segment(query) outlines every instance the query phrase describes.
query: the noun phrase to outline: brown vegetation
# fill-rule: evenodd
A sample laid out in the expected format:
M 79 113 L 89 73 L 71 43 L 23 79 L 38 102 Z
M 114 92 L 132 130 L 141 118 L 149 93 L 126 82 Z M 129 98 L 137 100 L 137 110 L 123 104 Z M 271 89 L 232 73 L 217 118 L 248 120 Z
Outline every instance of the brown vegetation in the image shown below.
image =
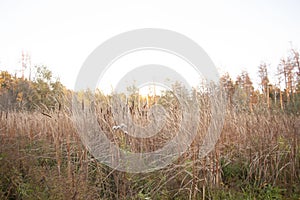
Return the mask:
M 300 199 L 300 133 L 299 54 L 292 49 L 290 57 L 281 61 L 278 77 L 284 78 L 284 90 L 278 85 L 269 83 L 267 65 L 263 63 L 259 68 L 262 92 L 255 90 L 247 72 L 243 72 L 234 83 L 227 73 L 220 81 L 227 94 L 228 104 L 224 112 L 225 118 L 220 138 L 212 151 L 203 157 L 200 151 L 204 137 L 212 120 L 212 106 L 209 91 L 195 93 L 198 101 L 200 118 L 196 137 L 188 150 L 174 162 L 162 169 L 147 173 L 130 173 L 118 171 L 98 162 L 83 144 L 82 133 L 76 129 L 72 120 L 71 96 L 72 92 L 65 89 L 58 80 L 53 82 L 51 72 L 44 68 L 38 68 L 35 81 L 14 77 L 6 72 L 1 72 L 0 81 L 1 86 L 0 93 L 0 199 Z M 125 107 L 133 121 L 143 126 L 147 124 L 151 117 L 149 110 L 153 105 L 160 105 L 167 109 L 167 124 L 156 137 L 145 139 L 136 139 L 113 127 L 118 125 L 113 116 L 112 97 L 97 94 L 94 103 L 86 104 L 86 100 L 92 102 L 82 93 L 78 93 L 82 98 L 82 109 L 92 109 L 96 111 L 98 124 L 110 140 L 126 151 L 139 152 L 147 152 L 160 148 L 177 133 L 183 112 L 179 108 L 179 103 L 170 92 L 158 97 L 154 97 L 147 102 L 135 93 L 128 98 Z M 219 98 L 213 96 L 212 100 L 218 104 Z M 224 114 L 218 108 L 214 108 L 217 114 Z

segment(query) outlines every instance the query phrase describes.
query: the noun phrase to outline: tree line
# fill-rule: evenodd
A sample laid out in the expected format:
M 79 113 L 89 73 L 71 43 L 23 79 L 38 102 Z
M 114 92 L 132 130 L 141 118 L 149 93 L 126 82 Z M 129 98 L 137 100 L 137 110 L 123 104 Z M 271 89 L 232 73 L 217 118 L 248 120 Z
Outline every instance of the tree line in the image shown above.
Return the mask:
M 300 77 L 299 52 L 294 49 L 291 49 L 286 58 L 282 58 L 279 63 L 276 70 L 275 80 L 278 80 L 273 83 L 270 80 L 270 73 L 269 75 L 270 66 L 266 63 L 261 63 L 258 67 L 259 88 L 255 89 L 252 81 L 247 71 L 242 71 L 242 73 L 236 77 L 235 82 L 226 72 L 221 78 L 221 83 L 224 87 L 227 93 L 230 104 L 238 109 L 252 111 L 256 109 L 260 110 L 267 109 L 290 112 L 299 114 L 300 110 Z
M 247 71 L 243 71 L 237 76 L 235 80 L 227 73 L 221 76 L 220 81 L 227 94 L 229 105 L 235 109 L 253 112 L 255 110 L 263 110 L 268 109 L 274 111 L 281 111 L 300 114 L 300 67 L 299 52 L 294 49 L 290 49 L 286 58 L 281 59 L 277 67 L 276 72 L 275 83 L 271 83 L 269 73 L 270 67 L 266 62 L 259 65 L 257 70 L 259 81 L 259 88 L 254 88 L 253 83 Z M 14 76 L 6 71 L 0 71 L 0 110 L 26 110 L 30 111 L 35 110 L 61 110 L 70 98 L 71 92 L 62 84 L 58 78 L 54 78 L 52 72 L 45 66 L 36 66 L 34 69 L 34 76 L 33 80 L 21 77 Z
M 31 111 L 36 110 L 50 110 L 61 109 L 65 102 L 65 98 L 68 92 L 66 88 L 60 81 L 58 78 L 54 78 L 52 72 L 45 66 L 37 66 L 33 69 L 35 70 L 35 75 L 33 80 L 27 79 L 23 77 L 17 77 L 15 74 L 14 76 L 6 71 L 0 71 L 0 110 L 14 110 L 18 111 L 23 110 Z

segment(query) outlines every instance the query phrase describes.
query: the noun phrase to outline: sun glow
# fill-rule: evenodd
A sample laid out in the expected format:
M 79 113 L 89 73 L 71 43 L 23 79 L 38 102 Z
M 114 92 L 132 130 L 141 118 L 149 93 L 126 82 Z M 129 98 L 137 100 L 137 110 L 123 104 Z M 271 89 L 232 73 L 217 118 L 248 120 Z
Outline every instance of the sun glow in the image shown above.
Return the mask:
M 112 92 L 115 88 L 120 80 L 135 69 L 141 66 L 149 65 L 154 64 L 158 64 L 167 67 L 181 75 L 183 79 L 185 79 L 190 86 L 193 87 L 199 84 L 201 77 L 197 71 L 188 63 L 184 60 L 177 56 L 167 52 L 158 50 L 141 50 L 129 53 L 121 57 L 114 62 L 109 66 L 105 72 L 99 79 L 98 87 L 103 93 L 108 94 Z M 135 78 L 141 78 L 139 77 L 131 77 L 130 82 L 126 82 L 127 86 L 131 86 L 134 85 L 139 88 L 143 87 L 141 91 L 144 95 L 149 88 L 149 87 L 143 88 L 145 86 L 150 85 L 152 89 L 150 91 L 154 90 L 152 86 L 155 86 L 156 94 L 163 89 L 164 85 L 159 86 L 154 83 L 146 83 L 143 85 L 135 85 Z M 175 81 L 173 80 L 169 80 L 168 74 L 165 74 L 166 78 L 165 81 Z
M 161 96 L 163 91 L 166 91 L 167 89 L 158 85 L 156 85 L 153 83 L 154 84 L 147 85 L 140 88 L 139 89 L 139 95 L 144 98 L 159 96 Z

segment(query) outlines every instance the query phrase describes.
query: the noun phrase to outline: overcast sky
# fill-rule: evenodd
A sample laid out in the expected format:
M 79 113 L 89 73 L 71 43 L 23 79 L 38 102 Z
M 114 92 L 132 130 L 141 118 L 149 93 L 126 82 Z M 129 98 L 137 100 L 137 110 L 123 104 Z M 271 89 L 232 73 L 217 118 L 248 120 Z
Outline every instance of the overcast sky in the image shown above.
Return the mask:
M 107 1 L 32 1 L 0 0 L 0 70 L 7 70 L 13 73 L 21 68 L 20 62 L 22 50 L 31 54 L 33 64 L 46 64 L 53 72 L 69 88 L 73 88 L 78 73 L 81 66 L 90 53 L 99 45 L 111 37 L 120 33 L 140 28 L 162 28 L 172 30 L 183 34 L 195 41 L 205 50 L 222 73 L 228 71 L 234 78 L 243 70 L 247 70 L 256 83 L 257 67 L 263 61 L 269 63 L 275 70 L 281 57 L 285 56 L 292 43 L 295 48 L 300 49 L 300 1 L 294 0 L 277 1 L 273 0 L 230 1 L 201 1 L 153 0 L 149 1 L 137 0 L 117 1 L 113 0 Z

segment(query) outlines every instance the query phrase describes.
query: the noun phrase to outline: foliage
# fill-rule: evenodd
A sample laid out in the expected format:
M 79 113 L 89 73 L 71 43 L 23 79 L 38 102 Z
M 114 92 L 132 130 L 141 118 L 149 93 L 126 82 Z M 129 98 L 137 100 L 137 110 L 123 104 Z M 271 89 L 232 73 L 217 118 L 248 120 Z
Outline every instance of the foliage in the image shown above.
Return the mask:
M 36 73 L 34 81 L 27 80 L 22 78 L 12 77 L 8 72 L 4 71 L 0 71 L 0 86 L 1 84 L 0 94 L 1 110 L 40 110 L 52 110 L 56 108 L 61 109 L 65 102 L 65 96 L 67 92 L 66 88 L 64 87 L 58 79 L 54 80 L 53 81 L 52 72 L 48 70 L 45 66 L 37 66 L 36 69 Z

